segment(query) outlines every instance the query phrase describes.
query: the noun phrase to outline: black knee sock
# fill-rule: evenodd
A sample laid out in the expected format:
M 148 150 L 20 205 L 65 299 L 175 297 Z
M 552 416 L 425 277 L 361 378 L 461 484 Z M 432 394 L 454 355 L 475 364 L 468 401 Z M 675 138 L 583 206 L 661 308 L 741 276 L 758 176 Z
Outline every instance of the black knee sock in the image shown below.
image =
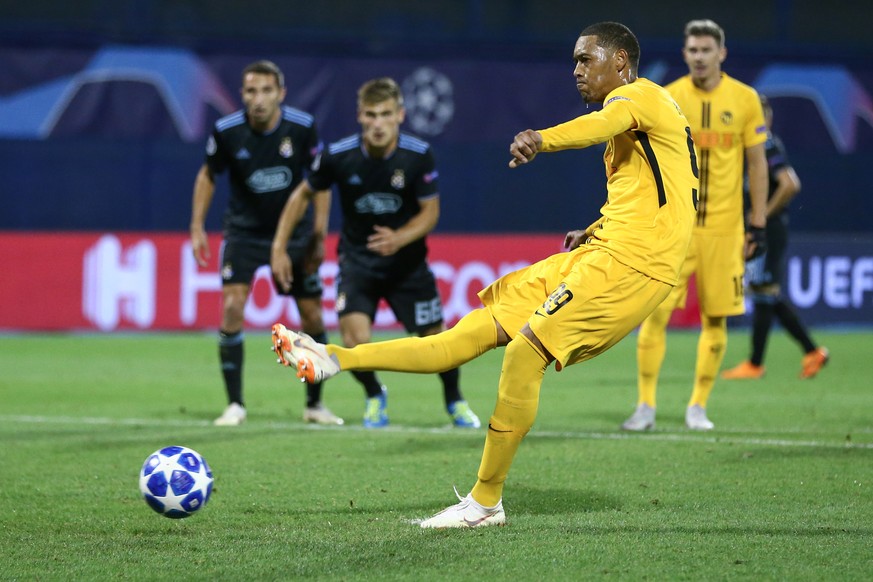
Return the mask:
M 752 364 L 759 366 L 763 364 L 769 333 L 771 328 L 773 315 L 773 305 L 768 301 L 754 301 L 752 344 L 752 352 L 750 360 Z
M 223 331 L 219 331 L 219 351 L 220 361 L 229 403 L 237 403 L 243 406 L 242 387 L 242 372 L 244 351 L 243 346 L 243 332 L 238 332 L 229 334 Z
M 317 406 L 321 402 L 322 386 L 322 382 L 312 384 L 307 383 L 306 396 L 306 406 L 310 408 Z M 316 334 L 308 334 L 317 342 L 323 344 L 327 344 L 327 334 L 324 332 Z
M 439 375 L 443 384 L 444 392 L 444 399 L 447 406 L 451 403 L 463 399 L 461 395 L 459 384 L 459 368 L 453 368 L 453 369 L 440 373 Z
M 375 373 L 371 371 L 352 371 L 351 373 L 359 383 L 361 383 L 368 398 L 376 397 L 382 395 L 382 385 Z
M 794 311 L 784 299 L 780 298 L 774 307 L 776 316 L 782 326 L 802 347 L 805 353 L 813 351 L 816 347 L 809 335 L 806 329 Z

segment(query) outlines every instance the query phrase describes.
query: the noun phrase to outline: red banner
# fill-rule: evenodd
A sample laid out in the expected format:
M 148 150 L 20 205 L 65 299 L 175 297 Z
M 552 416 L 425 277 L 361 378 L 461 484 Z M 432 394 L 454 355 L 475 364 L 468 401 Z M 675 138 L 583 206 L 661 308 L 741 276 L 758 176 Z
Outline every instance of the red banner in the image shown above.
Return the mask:
M 209 266 L 201 269 L 193 259 L 188 236 L 181 233 L 0 233 L 0 253 L 8 266 L 0 292 L 0 330 L 159 330 L 216 329 L 220 321 L 220 280 L 217 263 L 220 234 L 211 235 L 212 258 Z M 470 311 L 480 306 L 476 292 L 498 277 L 561 250 L 564 235 L 436 235 L 428 237 L 431 267 L 438 281 L 448 326 Z M 277 294 L 272 285 L 269 267 L 259 269 L 245 311 L 247 328 L 266 328 L 278 320 L 297 327 L 300 318 L 293 301 Z M 324 318 L 329 329 L 338 325 L 334 307 L 337 266 L 335 255 L 336 237 L 331 235 L 327 243 L 327 257 L 320 272 L 324 281 Z M 697 308 L 691 292 L 687 309 L 674 317 L 674 323 L 697 324 Z M 374 323 L 377 328 L 393 327 L 396 323 L 389 309 L 383 305 Z

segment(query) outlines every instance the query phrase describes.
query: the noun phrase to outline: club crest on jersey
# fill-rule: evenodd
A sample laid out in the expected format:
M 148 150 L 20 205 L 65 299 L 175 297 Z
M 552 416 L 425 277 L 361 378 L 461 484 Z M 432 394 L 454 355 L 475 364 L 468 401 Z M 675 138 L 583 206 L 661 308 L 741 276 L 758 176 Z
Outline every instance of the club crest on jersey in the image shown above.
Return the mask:
M 292 142 L 290 137 L 285 137 L 281 142 L 279 148 L 279 153 L 282 157 L 286 158 L 290 158 L 293 154 L 293 149 Z
M 721 122 L 725 125 L 731 125 L 733 121 L 733 116 L 731 112 L 729 111 L 725 111 L 721 113 L 720 118 Z
M 391 179 L 391 186 L 398 190 L 405 188 L 405 175 L 402 169 L 396 169 Z

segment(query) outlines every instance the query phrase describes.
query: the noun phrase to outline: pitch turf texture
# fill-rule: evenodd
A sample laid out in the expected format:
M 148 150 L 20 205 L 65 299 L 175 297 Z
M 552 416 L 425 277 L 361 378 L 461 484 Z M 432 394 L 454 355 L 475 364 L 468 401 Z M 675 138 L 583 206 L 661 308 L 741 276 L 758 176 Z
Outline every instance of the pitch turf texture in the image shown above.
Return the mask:
M 697 335 L 672 331 L 660 389 L 657 430 L 643 435 L 621 433 L 617 428 L 635 404 L 634 336 L 595 361 L 546 375 L 537 423 L 521 447 L 504 492 L 508 527 L 458 531 L 422 531 L 415 522 L 453 502 L 452 484 L 465 494 L 474 482 L 485 431 L 449 430 L 436 377 L 385 373 L 392 426 L 386 430 L 362 430 L 363 393 L 348 374 L 327 383 L 326 402 L 348 420 L 346 427 L 316 428 L 302 424 L 303 388 L 271 358 L 268 332 L 247 332 L 245 380 L 249 422 L 239 428 L 215 428 L 210 422 L 225 406 L 212 334 L 1 336 L 0 481 L 0 579 L 81 580 L 120 579 L 285 580 L 303 578 L 333 580 L 870 580 L 873 576 L 873 358 L 873 333 L 816 333 L 834 359 L 814 381 L 799 381 L 800 353 L 784 334 L 772 336 L 764 381 L 718 382 L 708 408 L 717 430 L 706 434 L 683 429 L 683 412 L 689 395 Z M 177 443 L 202 452 L 215 472 L 215 489 L 210 503 L 193 518 L 175 521 L 157 515 L 142 501 L 136 484 L 141 463 L 154 449 Z M 502 349 L 462 368 L 462 384 L 470 404 L 486 421 L 493 405 Z M 747 335 L 732 331 L 725 365 L 732 365 L 747 355 Z

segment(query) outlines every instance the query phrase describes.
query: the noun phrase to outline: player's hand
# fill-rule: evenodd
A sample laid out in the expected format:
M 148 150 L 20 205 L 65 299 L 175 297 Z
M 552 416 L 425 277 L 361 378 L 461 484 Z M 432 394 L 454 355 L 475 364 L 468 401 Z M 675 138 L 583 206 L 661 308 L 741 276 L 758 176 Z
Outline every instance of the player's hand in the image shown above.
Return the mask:
M 766 231 L 764 227 L 749 226 L 746 233 L 746 237 L 744 255 L 747 261 L 751 260 L 764 254 L 767 250 Z
M 308 274 L 317 273 L 320 266 L 323 262 L 325 254 L 324 237 L 314 235 L 309 241 L 304 258 L 304 272 Z
M 208 238 L 205 231 L 202 229 L 191 229 L 191 235 L 192 251 L 197 264 L 201 267 L 206 267 L 211 256 L 208 242 Z
M 534 130 L 528 129 L 517 134 L 510 146 L 510 153 L 512 157 L 509 163 L 509 168 L 514 168 L 532 161 L 542 146 L 542 137 L 540 133 Z
M 374 233 L 368 236 L 367 245 L 367 249 L 381 256 L 392 256 L 403 246 L 399 236 L 395 230 L 384 226 L 375 225 L 374 228 Z
M 574 230 L 567 233 L 564 240 L 564 249 L 573 250 L 584 244 L 588 237 L 586 230 Z
M 271 257 L 270 264 L 274 279 L 284 292 L 290 292 L 293 279 L 292 260 L 286 251 L 283 249 L 281 250 L 275 250 L 271 251 Z

